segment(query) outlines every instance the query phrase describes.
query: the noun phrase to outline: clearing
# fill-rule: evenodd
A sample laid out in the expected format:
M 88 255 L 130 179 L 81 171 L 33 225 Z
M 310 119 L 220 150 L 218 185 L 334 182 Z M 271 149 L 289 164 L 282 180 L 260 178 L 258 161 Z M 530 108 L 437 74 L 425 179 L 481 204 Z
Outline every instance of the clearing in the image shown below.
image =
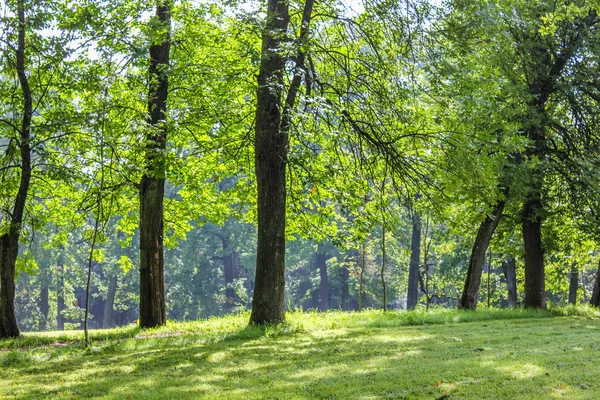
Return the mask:
M 92 331 L 93 346 L 86 350 L 81 343 L 82 331 L 30 333 L 17 339 L 0 341 L 0 399 L 74 399 L 93 398 L 116 399 L 296 399 L 305 398 L 328 399 L 547 399 L 551 398 L 594 399 L 600 392 L 600 316 L 596 310 L 570 308 L 550 311 L 504 310 L 469 312 L 446 310 L 384 313 L 380 311 L 312 313 L 289 313 L 287 325 L 266 328 L 246 327 L 248 315 L 225 316 L 197 322 L 173 323 L 159 329 L 142 331 L 135 327 Z

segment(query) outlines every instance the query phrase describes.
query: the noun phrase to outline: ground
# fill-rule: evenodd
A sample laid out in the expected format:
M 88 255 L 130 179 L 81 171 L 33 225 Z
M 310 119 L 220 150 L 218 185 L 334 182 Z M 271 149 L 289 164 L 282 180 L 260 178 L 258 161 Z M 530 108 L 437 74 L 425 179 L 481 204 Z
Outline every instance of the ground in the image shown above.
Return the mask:
M 470 312 L 448 310 L 384 313 L 378 310 L 361 313 L 288 313 L 288 324 L 276 327 L 247 328 L 248 315 L 230 316 L 195 322 L 173 323 L 157 330 L 143 331 L 133 326 L 119 329 L 92 331 L 93 344 L 87 350 L 81 342 L 82 332 L 59 332 L 27 334 L 15 340 L 0 341 L 0 399 L 75 399 L 94 398 L 117 399 L 406 399 L 545 399 L 553 398 L 594 399 L 600 392 L 600 315 L 591 309 L 557 309 L 551 312 L 518 310 Z

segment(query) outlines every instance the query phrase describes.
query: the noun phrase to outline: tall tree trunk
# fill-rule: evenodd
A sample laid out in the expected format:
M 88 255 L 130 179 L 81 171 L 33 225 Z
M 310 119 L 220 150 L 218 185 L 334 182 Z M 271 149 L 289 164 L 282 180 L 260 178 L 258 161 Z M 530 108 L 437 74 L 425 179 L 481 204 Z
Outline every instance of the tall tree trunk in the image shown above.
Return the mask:
M 524 291 L 525 295 L 524 302 L 525 307 L 534 308 L 546 308 L 545 283 L 545 276 L 543 256 L 541 229 L 542 220 L 540 213 L 542 207 L 540 198 L 535 197 L 527 201 L 524 204 L 522 225 L 525 254 L 525 286 Z
M 380 277 L 382 285 L 383 297 L 383 310 L 387 312 L 387 291 L 385 279 L 385 272 L 387 252 L 386 251 L 386 238 L 385 219 L 382 225 L 382 245 L 381 243 L 382 251 L 382 261 L 381 266 Z
M 140 326 L 146 328 L 164 325 L 166 321 L 166 312 L 164 288 L 164 247 L 163 243 L 164 223 L 164 203 L 165 163 L 164 152 L 167 143 L 166 116 L 168 89 L 168 71 L 170 48 L 170 27 L 171 23 L 170 0 L 158 2 L 156 18 L 160 25 L 156 31 L 161 32 L 167 28 L 161 41 L 154 41 L 150 48 L 148 107 L 148 131 L 146 139 L 145 171 L 140 184 Z
M 576 262 L 574 262 L 571 267 L 570 275 L 569 296 L 569 304 L 576 305 L 577 303 L 577 293 L 579 285 L 579 273 Z
M 517 307 L 517 293 L 516 270 L 516 263 L 515 258 L 511 255 L 509 255 L 503 264 L 503 271 L 505 276 L 507 287 L 508 297 L 508 301 L 509 307 Z
M 365 261 L 366 255 L 365 242 L 363 239 L 362 247 L 360 253 L 360 266 L 359 289 L 359 311 L 362 311 L 363 307 L 364 297 L 363 298 L 364 278 L 365 267 L 366 265 L 366 259 Z
M 407 309 L 410 310 L 415 308 L 418 302 L 419 295 L 418 291 L 419 279 L 420 275 L 419 270 L 421 247 L 421 236 L 422 224 L 420 215 L 415 211 L 412 217 L 411 253 L 410 258 L 408 281 L 407 304 Z
M 222 241 L 223 253 L 224 275 L 225 287 L 225 298 L 224 307 L 226 311 L 231 311 L 235 303 L 235 291 L 233 286 L 234 284 L 235 268 L 238 262 L 238 254 L 235 250 L 231 248 L 230 237 L 225 232 L 221 237 Z
M 25 15 L 24 0 L 18 0 L 17 5 L 18 29 L 16 55 L 16 65 L 17 73 L 22 92 L 23 107 L 22 124 L 19 133 L 19 147 L 21 160 L 20 171 L 21 175 L 18 189 L 14 200 L 8 232 L 0 236 L 0 338 L 15 337 L 19 335 L 19 331 L 14 311 L 15 273 L 16 260 L 18 255 L 18 248 L 22 222 L 31 179 L 31 159 L 30 136 L 33 101 L 25 67 Z
M 485 260 L 486 252 L 488 248 L 492 237 L 501 218 L 505 203 L 504 201 L 499 201 L 495 206 L 490 215 L 487 215 L 480 225 L 479 229 L 472 248 L 467 274 L 463 291 L 458 308 L 476 310 L 483 267 Z
M 115 297 L 118 285 L 118 275 L 116 274 L 110 278 L 108 287 L 106 300 L 104 304 L 103 321 L 102 328 L 110 328 L 115 326 L 114 307 Z
M 315 256 L 316 260 L 316 265 L 319 270 L 320 276 L 320 288 L 319 292 L 320 296 L 319 311 L 327 311 L 329 308 L 329 295 L 328 288 L 327 259 L 327 254 L 319 251 L 318 250 Z
M 43 273 L 46 268 L 42 268 L 42 277 L 41 281 L 39 306 L 41 314 L 40 319 L 40 330 L 44 332 L 47 328 L 47 321 L 49 310 L 49 291 L 47 278 L 45 273 Z
M 64 287 L 64 266 L 59 264 L 57 269 L 58 269 L 57 296 L 57 330 L 64 330 L 64 317 L 61 312 L 65 309 L 64 292 L 65 288 Z
M 600 262 L 599 262 L 597 271 L 596 271 L 593 290 L 592 295 L 590 301 L 590 305 L 594 307 L 600 307 Z
M 341 290 L 341 309 L 345 311 L 349 309 L 349 269 L 347 265 L 343 265 L 340 270 Z
M 288 57 L 281 53 L 287 42 L 287 31 L 290 18 L 288 1 L 268 0 L 265 26 L 262 37 L 262 52 L 258 81 L 255 132 L 255 166 L 258 194 L 257 200 L 258 216 L 258 237 L 255 287 L 250 322 L 256 324 L 277 323 L 284 322 L 285 256 L 286 196 L 286 166 L 292 113 L 301 81 L 305 55 L 301 46 L 295 61 L 295 69 L 293 79 L 289 86 L 284 104 L 282 104 L 282 89 L 284 85 L 284 70 Z M 301 23 L 300 42 L 306 41 L 314 0 L 306 0 Z

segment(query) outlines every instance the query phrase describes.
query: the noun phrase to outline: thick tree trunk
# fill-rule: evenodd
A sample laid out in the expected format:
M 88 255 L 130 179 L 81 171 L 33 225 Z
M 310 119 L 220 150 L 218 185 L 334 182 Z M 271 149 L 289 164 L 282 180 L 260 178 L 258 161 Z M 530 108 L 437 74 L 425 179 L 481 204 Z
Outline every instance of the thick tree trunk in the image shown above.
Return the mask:
M 19 331 L 14 312 L 15 272 L 15 262 L 18 249 L 11 240 L 8 233 L 0 237 L 0 261 L 1 265 L 0 288 L 0 338 L 6 338 L 19 336 Z
M 163 243 L 164 223 L 164 200 L 165 168 L 164 153 L 167 141 L 167 132 L 165 126 L 168 90 L 168 71 L 170 48 L 170 1 L 166 0 L 157 7 L 156 16 L 161 28 L 166 27 L 167 31 L 162 41 L 154 44 L 150 48 L 149 84 L 148 103 L 148 132 L 146 136 L 146 150 L 145 171 L 140 184 L 140 326 L 146 328 L 164 325 L 166 321 L 166 310 L 164 292 L 164 247 Z
M 534 308 L 546 308 L 545 285 L 545 276 L 543 255 L 541 229 L 542 219 L 539 213 L 542 207 L 539 198 L 534 198 L 527 201 L 524 206 L 522 223 L 525 255 L 525 294 L 524 303 L 525 307 Z
M 600 307 L 600 262 L 599 262 L 597 271 L 595 275 L 594 285 L 592 295 L 590 301 L 590 305 L 594 307 Z
M 420 216 L 417 212 L 414 212 L 412 219 L 411 253 L 410 258 L 408 281 L 407 304 L 407 309 L 410 310 L 415 308 L 418 302 L 419 295 L 418 291 L 419 279 L 420 275 L 419 270 L 419 266 L 421 254 L 421 236 L 422 224 Z
M 18 0 L 17 5 L 18 29 L 16 55 L 16 68 L 19 81 L 22 91 L 23 108 L 22 123 L 19 134 L 20 138 L 19 145 L 21 160 L 20 171 L 21 175 L 18 189 L 14 200 L 8 232 L 0 237 L 0 338 L 15 337 L 19 335 L 19 331 L 14 312 L 15 270 L 21 228 L 31 177 L 31 160 L 30 135 L 33 101 L 25 67 L 25 10 L 23 0 Z
M 62 265 L 58 265 L 58 270 L 59 278 L 58 276 L 57 299 L 57 330 L 64 330 L 64 318 L 61 312 L 65 309 L 64 292 L 64 270 Z
M 286 196 L 286 168 L 291 120 L 291 116 L 302 77 L 304 54 L 301 48 L 296 58 L 294 76 L 289 86 L 284 104 L 282 104 L 282 89 L 284 85 L 284 70 L 288 58 L 281 52 L 287 42 L 287 31 L 290 18 L 288 1 L 268 0 L 265 26 L 262 37 L 262 52 L 258 81 L 255 132 L 255 167 L 257 183 L 258 232 L 256 277 L 250 322 L 256 324 L 279 323 L 284 321 L 285 256 Z M 306 39 L 314 0 L 306 0 L 302 21 L 300 35 L 301 42 Z
M 320 283 L 319 292 L 320 296 L 319 309 L 321 311 L 327 311 L 329 308 L 329 298 L 328 285 L 327 262 L 326 264 L 327 256 L 325 253 L 317 252 L 315 256 L 316 260 L 316 265 L 319 270 L 320 276 Z
M 231 311 L 235 303 L 235 291 L 233 285 L 234 285 L 235 269 L 238 263 L 238 253 L 231 248 L 230 238 L 224 234 L 221 238 L 222 239 L 224 272 L 225 290 L 225 298 L 224 307 L 226 311 Z
M 118 275 L 114 274 L 110 279 L 108 287 L 106 300 L 104 304 L 103 321 L 102 328 L 111 328 L 115 326 L 114 309 L 114 305 L 115 297 L 118 285 Z
M 570 274 L 569 297 L 569 304 L 576 305 L 577 303 L 577 295 L 579 284 L 579 272 L 576 263 L 572 263 Z
M 478 232 L 473 245 L 468 267 L 467 274 L 463 291 L 458 308 L 476 310 L 479 292 L 485 256 L 494 232 L 501 218 L 505 203 L 504 201 L 499 201 L 493 209 L 491 214 L 486 216 L 480 225 Z
M 517 292 L 516 269 L 516 262 L 513 256 L 509 255 L 503 264 L 503 271 L 505 276 L 507 287 L 508 297 L 508 301 L 509 307 L 517 307 Z
M 287 133 L 281 131 L 281 102 L 283 82 L 283 75 L 286 58 L 280 52 L 289 22 L 288 3 L 275 0 L 268 0 L 266 24 L 262 39 L 262 56 L 258 81 L 255 138 L 255 164 L 258 193 L 258 237 L 255 287 L 250 322 L 258 324 L 283 322 L 285 318 L 284 311 L 285 230 L 286 210 L 286 177 L 285 173 L 289 139 Z

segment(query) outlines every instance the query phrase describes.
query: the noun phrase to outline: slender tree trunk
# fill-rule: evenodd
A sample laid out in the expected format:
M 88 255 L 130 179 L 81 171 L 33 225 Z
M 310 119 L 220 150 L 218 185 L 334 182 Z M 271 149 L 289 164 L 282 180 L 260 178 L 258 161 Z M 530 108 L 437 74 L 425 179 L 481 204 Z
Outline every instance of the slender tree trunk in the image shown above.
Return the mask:
M 600 307 L 600 261 L 595 275 L 594 286 L 592 294 L 590 301 L 590 305 L 594 307 Z
M 164 224 L 164 202 L 165 166 L 164 152 L 167 141 L 166 116 L 168 89 L 168 71 L 170 48 L 170 27 L 171 23 L 170 6 L 170 0 L 166 0 L 158 4 L 156 11 L 156 18 L 160 25 L 159 32 L 164 28 L 168 28 L 161 41 L 154 42 L 150 48 L 149 84 L 148 103 L 148 132 L 146 136 L 146 148 L 145 171 L 140 184 L 140 326 L 144 328 L 160 326 L 166 324 L 166 312 L 164 286 L 164 246 L 163 242 Z
M 424 243 L 423 245 L 424 249 L 423 259 L 423 263 L 425 278 L 424 287 L 426 299 L 426 311 L 428 311 L 430 306 L 431 298 L 429 294 L 429 284 L 430 274 L 428 261 L 429 257 L 429 248 L 432 239 L 429 240 L 429 244 L 427 241 L 429 234 L 429 216 L 426 220 L 425 230 L 425 234 L 423 239 Z
M 14 311 L 15 275 L 15 269 L 22 223 L 31 177 L 31 159 L 30 138 L 31 122 L 33 102 L 25 67 L 25 9 L 23 0 L 18 0 L 17 5 L 18 29 L 16 55 L 16 65 L 17 73 L 22 92 L 23 107 L 22 122 L 19 134 L 19 147 L 21 159 L 20 171 L 21 175 L 18 189 L 14 200 L 8 232 L 0 236 L 0 338 L 15 337 L 19 335 L 19 331 Z
M 525 307 L 536 308 L 546 308 L 545 285 L 545 276 L 543 255 L 541 229 L 542 219 L 539 213 L 542 208 L 540 199 L 536 197 L 525 202 L 523 213 L 523 219 L 522 224 L 525 254 L 525 296 L 524 303 Z
M 349 270 L 347 265 L 343 265 L 340 270 L 341 290 L 341 310 L 349 310 Z
M 478 298 L 482 274 L 483 267 L 487 250 L 494 232 L 501 218 L 505 203 L 504 201 L 499 201 L 493 209 L 491 214 L 485 217 L 480 226 L 472 248 L 467 274 L 463 291 L 458 308 L 476 310 Z
M 570 274 L 569 297 L 569 304 L 576 305 L 577 303 L 577 293 L 579 285 L 579 272 L 576 263 L 572 263 Z
M 382 259 L 380 275 L 382 285 L 383 295 L 383 308 L 384 312 L 387 311 L 387 291 L 385 279 L 386 255 L 387 257 L 386 250 L 386 238 L 385 219 L 382 228 Z
M 362 248 L 360 254 L 360 269 L 359 292 L 359 311 L 362 311 L 363 307 L 363 290 L 364 284 L 365 260 L 366 254 L 365 245 L 365 241 L 363 241 L 362 246 Z
M 288 58 L 280 50 L 286 46 L 289 20 L 289 5 L 287 1 L 268 0 L 265 26 L 262 37 L 262 53 L 258 81 L 255 132 L 255 166 L 258 194 L 257 202 L 258 214 L 258 236 L 255 286 L 250 323 L 258 324 L 279 323 L 284 321 L 285 261 L 286 189 L 286 168 L 292 113 L 301 81 L 305 55 L 301 47 L 295 60 L 295 71 L 287 92 L 286 101 L 282 104 L 282 89 L 284 85 L 284 70 Z M 306 0 L 301 23 L 300 41 L 306 41 L 314 0 Z
M 58 276 L 57 299 L 57 330 L 64 330 L 64 317 L 61 312 L 65 309 L 64 292 L 64 265 L 58 265 L 58 272 L 59 276 Z
M 47 322 L 49 310 L 49 291 L 47 278 L 44 273 L 42 277 L 40 291 L 40 298 L 39 305 L 41 314 L 40 327 L 41 332 L 47 330 Z
M 115 297 L 118 285 L 118 275 L 116 274 L 110 278 L 108 287 L 106 300 L 104 304 L 103 321 L 102 328 L 110 328 L 115 326 L 114 307 Z
M 421 254 L 421 237 L 422 223 L 419 213 L 415 212 L 412 218 L 411 254 L 410 259 L 408 280 L 407 309 L 411 310 L 415 308 L 418 302 L 419 295 L 418 291 L 419 279 L 420 275 L 419 268 Z
M 318 251 L 315 256 L 317 268 L 319 269 L 320 275 L 320 288 L 319 292 L 320 296 L 319 311 L 327 311 L 329 308 L 329 298 L 328 285 L 327 262 L 327 254 L 322 252 Z
M 503 264 L 503 269 L 507 285 L 508 301 L 509 307 L 517 307 L 517 293 L 516 270 L 516 262 L 513 256 L 509 255 Z
M 225 288 L 225 300 L 224 307 L 226 311 L 231 311 L 235 303 L 235 291 L 233 286 L 234 284 L 235 267 L 238 262 L 238 255 L 235 250 L 231 249 L 230 238 L 227 234 L 223 234 L 222 238 L 224 274 Z

